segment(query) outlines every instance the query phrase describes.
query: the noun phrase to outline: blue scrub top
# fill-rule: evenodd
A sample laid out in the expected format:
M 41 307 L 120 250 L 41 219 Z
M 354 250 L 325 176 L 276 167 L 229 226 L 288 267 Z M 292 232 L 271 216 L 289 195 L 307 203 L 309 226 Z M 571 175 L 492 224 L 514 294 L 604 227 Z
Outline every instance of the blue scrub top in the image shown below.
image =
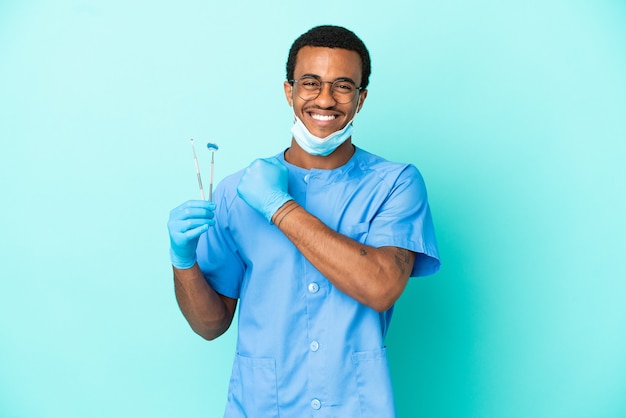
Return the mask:
M 394 308 L 381 314 L 337 290 L 295 247 L 277 228 L 238 197 L 236 190 L 242 170 L 224 179 L 215 189 L 216 225 L 201 237 L 198 249 L 198 262 L 206 279 L 217 292 L 232 298 L 239 298 L 238 341 L 230 384 L 225 417 L 394 417 L 395 413 L 384 340 Z M 357 241 L 374 247 L 389 246 L 402 247 L 418 254 L 411 276 L 434 274 L 440 266 L 434 231 L 424 181 L 414 165 L 392 163 L 356 147 L 355 155 L 344 166 L 331 170 L 306 170 L 287 163 L 282 152 L 277 156 L 289 170 L 288 193 L 304 208 L 334 230 Z

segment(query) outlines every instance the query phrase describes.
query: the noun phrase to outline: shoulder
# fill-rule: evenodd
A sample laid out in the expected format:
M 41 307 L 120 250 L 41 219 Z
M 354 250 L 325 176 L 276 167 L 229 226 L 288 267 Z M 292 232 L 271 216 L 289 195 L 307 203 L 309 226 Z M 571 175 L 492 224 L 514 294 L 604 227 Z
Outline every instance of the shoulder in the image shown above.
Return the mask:
M 423 184 L 423 179 L 421 174 L 415 165 L 408 163 L 396 162 L 390 161 L 382 157 L 364 150 L 357 147 L 354 157 L 355 163 L 360 170 L 379 177 L 381 181 L 388 183 L 394 184 L 400 181 L 416 181 Z
M 223 178 L 216 187 L 215 194 L 224 200 L 229 206 L 235 201 L 238 196 L 237 191 L 237 187 L 246 168 L 242 168 Z M 271 157 L 277 157 L 283 154 L 280 153 Z

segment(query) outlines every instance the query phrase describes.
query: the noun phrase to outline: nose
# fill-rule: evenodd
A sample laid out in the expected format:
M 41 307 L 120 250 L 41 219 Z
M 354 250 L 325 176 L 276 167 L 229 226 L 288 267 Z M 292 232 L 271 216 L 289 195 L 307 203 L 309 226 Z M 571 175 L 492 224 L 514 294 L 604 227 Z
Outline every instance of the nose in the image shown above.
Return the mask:
M 337 103 L 332 93 L 332 89 L 333 83 L 328 81 L 323 81 L 320 87 L 320 92 L 318 96 L 315 100 L 317 104 L 323 108 L 329 108 L 333 106 Z M 326 89 L 326 84 L 328 86 Z

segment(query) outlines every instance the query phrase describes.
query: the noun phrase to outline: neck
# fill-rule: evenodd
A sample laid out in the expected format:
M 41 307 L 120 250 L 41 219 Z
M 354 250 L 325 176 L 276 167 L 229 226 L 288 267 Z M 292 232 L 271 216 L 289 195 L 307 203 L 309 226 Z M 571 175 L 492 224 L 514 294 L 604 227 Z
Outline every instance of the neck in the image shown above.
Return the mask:
M 350 138 L 341 144 L 337 149 L 327 156 L 315 156 L 308 153 L 301 148 L 294 139 L 292 139 L 290 148 L 284 154 L 286 162 L 305 169 L 324 169 L 329 170 L 338 168 L 346 164 L 354 154 L 355 148 L 352 144 Z

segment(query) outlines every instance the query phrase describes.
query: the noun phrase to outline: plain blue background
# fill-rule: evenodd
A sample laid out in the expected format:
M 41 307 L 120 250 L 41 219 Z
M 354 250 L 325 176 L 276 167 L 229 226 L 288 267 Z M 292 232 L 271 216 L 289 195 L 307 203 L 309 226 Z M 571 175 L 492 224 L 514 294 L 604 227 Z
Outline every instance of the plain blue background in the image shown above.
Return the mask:
M 355 122 L 354 143 L 389 159 L 417 164 L 427 181 L 444 267 L 435 277 L 413 279 L 399 302 L 387 341 L 400 417 L 453 418 L 485 417 L 618 418 L 626 416 L 626 270 L 625 266 L 626 4 L 619 0 L 498 2 L 492 1 L 278 2 L 20 1 L 0 0 L 0 171 L 2 197 L 0 223 L 0 417 L 216 417 L 222 415 L 234 349 L 236 328 L 210 344 L 191 332 L 175 304 L 168 254 L 167 219 L 170 208 L 199 195 L 188 141 L 219 143 L 215 173 L 219 179 L 261 156 L 270 156 L 289 145 L 292 116 L 283 94 L 284 65 L 292 40 L 311 27 L 326 22 L 352 28 L 368 45 L 374 63 L 368 100 Z M 206 179 L 210 153 L 197 149 Z

